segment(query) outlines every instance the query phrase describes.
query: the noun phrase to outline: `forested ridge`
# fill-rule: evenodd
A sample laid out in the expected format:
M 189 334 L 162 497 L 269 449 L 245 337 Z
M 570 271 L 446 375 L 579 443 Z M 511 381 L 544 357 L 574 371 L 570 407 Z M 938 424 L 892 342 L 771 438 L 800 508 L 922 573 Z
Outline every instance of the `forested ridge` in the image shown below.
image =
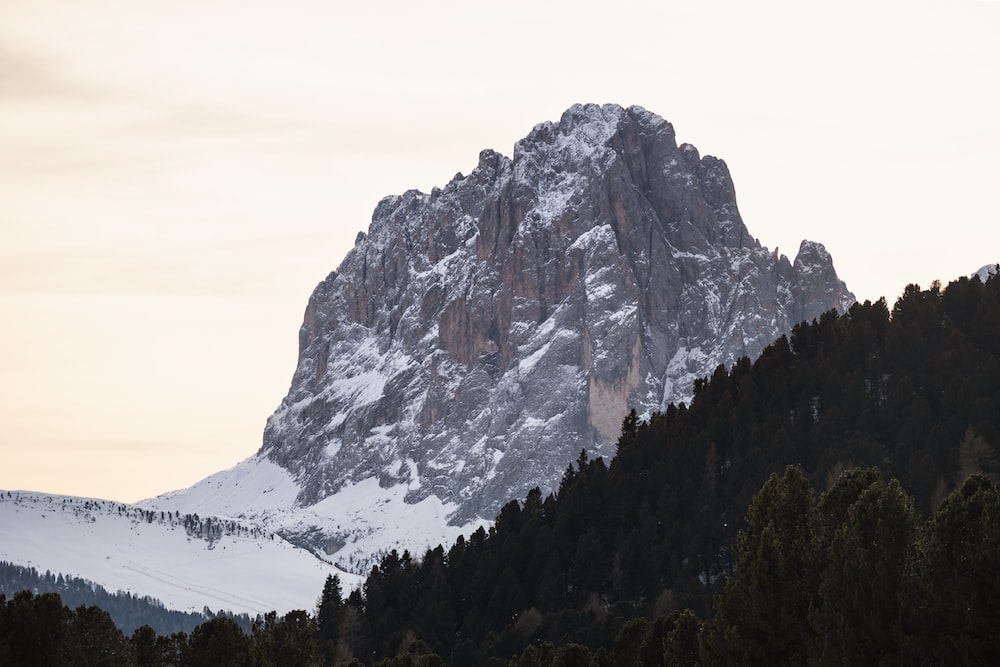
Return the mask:
M 583 454 L 566 470 L 557 493 L 545 496 L 537 490 L 505 506 L 491 528 L 418 556 L 390 552 L 361 587 L 343 599 L 337 580 L 329 579 L 314 614 L 264 619 L 250 634 L 232 633 L 234 664 L 266 664 L 277 635 L 298 637 L 304 652 L 272 664 L 517 665 L 928 663 L 1000 664 L 995 628 L 1000 626 L 1000 431 L 1000 278 L 984 284 L 974 277 L 923 290 L 911 284 L 890 310 L 884 300 L 855 305 L 844 316 L 831 312 L 776 341 L 754 362 L 744 359 L 696 384 L 692 405 L 673 406 L 644 420 L 632 414 L 625 418 L 614 461 L 590 460 Z M 198 664 L 195 637 L 228 627 L 226 619 L 213 619 L 187 636 L 155 639 L 172 645 L 146 664 Z M 0 663 L 18 640 L 9 629 L 20 608 L 7 600 L 0 632 Z
M 0 592 L 6 592 L 10 595 L 25 590 L 36 594 L 57 593 L 64 605 L 73 608 L 80 606 L 96 606 L 108 612 L 115 625 L 127 634 L 144 625 L 148 625 L 160 634 L 170 634 L 174 632 L 189 632 L 198 625 L 218 615 L 207 607 L 200 613 L 167 609 L 162 602 L 149 596 L 138 596 L 120 591 L 112 593 L 96 583 L 76 577 L 51 572 L 39 573 L 35 568 L 21 566 L 0 560 Z M 224 613 L 234 619 L 240 627 L 249 630 L 253 619 L 246 614 L 235 615 Z

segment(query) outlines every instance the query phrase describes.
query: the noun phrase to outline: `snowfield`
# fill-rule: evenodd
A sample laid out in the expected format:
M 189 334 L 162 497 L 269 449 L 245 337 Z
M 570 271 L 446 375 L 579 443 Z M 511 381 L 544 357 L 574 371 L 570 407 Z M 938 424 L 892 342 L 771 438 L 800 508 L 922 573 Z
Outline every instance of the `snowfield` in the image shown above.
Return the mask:
M 314 610 L 327 575 L 338 574 L 346 592 L 357 587 L 385 552 L 408 549 L 416 559 L 440 543 L 447 549 L 459 535 L 468 535 L 486 522 L 451 527 L 446 521 L 455 508 L 432 495 L 414 504 L 403 499 L 421 484 L 414 462 L 401 460 L 398 467 L 410 469 L 410 482 L 383 489 L 375 477 L 347 485 L 337 493 L 310 507 L 296 505 L 299 488 L 287 471 L 258 454 L 181 492 L 170 493 L 133 505 L 104 500 L 20 491 L 0 491 L 0 560 L 93 581 L 111 592 L 123 591 L 160 600 L 166 608 L 184 611 L 223 610 L 255 616 L 272 610 L 282 613 L 296 609 Z
M 90 580 L 110 590 L 157 598 L 169 609 L 200 612 L 206 606 L 215 611 L 226 610 L 253 616 L 273 610 L 283 613 L 295 609 L 313 611 L 328 574 L 339 574 L 346 587 L 356 586 L 359 580 L 271 533 L 249 525 L 212 519 L 173 514 L 110 501 L 17 491 L 0 491 L 0 560 Z M 199 526 L 206 538 L 195 531 Z
M 397 460 L 393 468 L 409 470 L 409 482 L 384 488 L 375 476 L 348 484 L 336 493 L 311 506 L 300 506 L 297 501 L 299 488 L 288 471 L 258 453 L 228 470 L 217 473 L 187 489 L 162 495 L 139 503 L 142 508 L 183 514 L 206 513 L 257 526 L 282 535 L 341 569 L 345 588 L 350 587 L 352 581 L 344 577 L 353 573 L 357 582 L 391 549 L 409 550 L 414 558 L 421 558 L 426 550 L 442 544 L 446 549 L 461 535 L 468 535 L 487 523 L 482 521 L 456 526 L 447 524 L 456 507 L 432 495 L 414 503 L 406 502 L 407 494 L 422 486 L 416 464 L 411 460 Z

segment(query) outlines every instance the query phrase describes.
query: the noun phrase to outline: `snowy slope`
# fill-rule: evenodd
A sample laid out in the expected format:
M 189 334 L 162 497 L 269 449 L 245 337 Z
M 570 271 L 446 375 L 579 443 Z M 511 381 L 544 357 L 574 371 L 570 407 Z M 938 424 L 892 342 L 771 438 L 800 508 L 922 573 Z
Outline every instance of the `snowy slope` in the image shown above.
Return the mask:
M 217 473 L 185 490 L 166 494 L 138 503 L 141 508 L 184 514 L 201 512 L 210 507 L 213 514 L 260 526 L 283 537 L 290 542 L 322 555 L 324 559 L 349 572 L 365 574 L 391 549 L 408 549 L 417 557 L 440 544 L 447 548 L 460 535 L 468 535 L 486 522 L 478 521 L 459 526 L 448 525 L 448 518 L 456 509 L 432 495 L 417 503 L 404 503 L 404 497 L 419 481 L 382 488 L 377 478 L 372 477 L 349 485 L 315 505 L 304 507 L 296 505 L 295 500 L 300 489 L 287 471 L 259 453 L 228 470 Z
M 314 609 L 327 574 L 339 574 L 347 586 L 356 585 L 358 580 L 276 535 L 249 525 L 181 514 L 171 515 L 111 501 L 5 490 L 0 493 L 0 560 L 91 580 L 111 591 L 121 590 L 158 599 L 169 609 L 200 612 L 205 607 L 255 615 L 272 610 Z

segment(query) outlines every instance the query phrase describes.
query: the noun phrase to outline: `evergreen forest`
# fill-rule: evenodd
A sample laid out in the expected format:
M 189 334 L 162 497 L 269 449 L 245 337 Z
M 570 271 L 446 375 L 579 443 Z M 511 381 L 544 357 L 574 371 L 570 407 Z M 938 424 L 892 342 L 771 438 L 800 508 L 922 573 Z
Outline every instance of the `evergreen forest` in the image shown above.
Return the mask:
M 567 467 L 556 493 L 535 491 L 504 506 L 492 527 L 422 554 L 389 552 L 371 571 L 362 587 L 345 594 L 335 576 L 327 580 L 315 610 L 266 615 L 246 633 L 230 618 L 216 617 L 186 633 L 160 634 L 144 625 L 127 637 L 96 607 L 67 608 L 55 594 L 0 596 L 0 664 L 245 665 L 545 665 L 1000 664 L 1000 338 L 1000 278 L 967 278 L 924 290 L 910 284 L 890 310 L 885 300 L 856 304 L 843 316 L 833 312 L 797 326 L 752 362 L 746 358 L 696 383 L 693 401 L 641 418 L 633 412 L 625 417 L 614 460 L 590 459 L 583 453 Z
M 0 560 L 0 592 L 15 592 L 26 590 L 37 595 L 41 593 L 57 593 L 64 605 L 74 608 L 80 606 L 96 606 L 108 612 L 114 623 L 124 632 L 129 634 L 143 625 L 148 625 L 160 634 L 170 634 L 174 632 L 189 632 L 195 627 L 219 614 L 206 607 L 201 613 L 183 612 L 166 608 L 160 600 L 147 596 L 137 596 L 121 591 L 111 593 L 98 584 L 81 578 L 49 572 L 39 573 L 35 568 L 21 566 Z M 232 617 L 240 627 L 249 630 L 253 620 L 246 613 L 237 615 L 221 612 Z

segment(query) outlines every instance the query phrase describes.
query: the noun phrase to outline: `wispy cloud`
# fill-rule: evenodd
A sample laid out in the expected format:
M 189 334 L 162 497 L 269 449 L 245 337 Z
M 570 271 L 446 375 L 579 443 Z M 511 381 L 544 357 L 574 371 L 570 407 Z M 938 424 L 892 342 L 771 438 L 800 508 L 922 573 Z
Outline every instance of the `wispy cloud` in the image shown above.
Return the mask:
M 8 44 L 0 42 L 0 104 L 12 101 L 36 101 L 52 103 L 61 99 L 91 97 L 96 92 L 60 75 L 57 68 L 53 66 L 51 62 L 40 56 L 26 52 Z

